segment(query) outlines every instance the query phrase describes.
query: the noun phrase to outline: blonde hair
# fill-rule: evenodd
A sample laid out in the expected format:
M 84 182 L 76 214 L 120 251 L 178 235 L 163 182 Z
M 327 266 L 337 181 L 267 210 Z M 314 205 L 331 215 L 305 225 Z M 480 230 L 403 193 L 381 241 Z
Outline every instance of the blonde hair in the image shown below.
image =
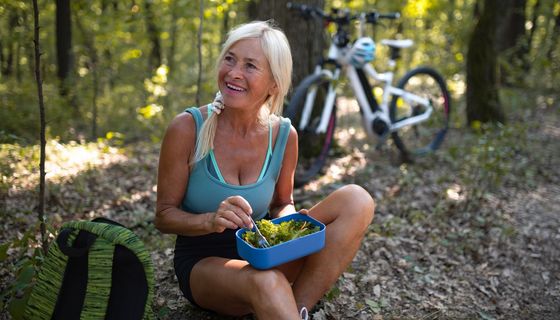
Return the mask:
M 282 114 L 284 99 L 290 88 L 292 73 L 292 58 L 289 43 L 284 33 L 270 21 L 256 21 L 240 25 L 230 31 L 219 56 L 217 62 L 218 65 L 222 62 L 226 54 L 233 45 L 239 41 L 254 38 L 260 39 L 260 43 L 265 56 L 269 64 L 277 89 L 275 94 L 270 96 L 265 105 L 269 108 L 261 108 L 258 116 L 260 122 L 265 123 L 271 114 L 279 116 Z M 203 159 L 214 147 L 213 143 L 217 126 L 217 113 L 213 112 L 204 123 L 200 135 L 197 140 L 197 145 L 193 164 Z

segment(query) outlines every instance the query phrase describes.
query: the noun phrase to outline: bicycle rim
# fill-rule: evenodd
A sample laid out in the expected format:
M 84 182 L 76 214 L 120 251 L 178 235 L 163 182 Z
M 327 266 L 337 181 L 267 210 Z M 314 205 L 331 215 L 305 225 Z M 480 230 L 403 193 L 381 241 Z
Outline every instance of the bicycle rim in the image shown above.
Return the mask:
M 286 114 L 298 132 L 298 163 L 295 174 L 294 181 L 295 187 L 300 187 L 307 183 L 318 175 L 326 162 L 332 144 L 334 139 L 334 133 L 336 122 L 336 107 L 334 107 L 329 120 L 327 129 L 325 133 L 317 133 L 316 130 L 319 125 L 323 108 L 325 102 L 329 84 L 328 80 L 320 76 L 311 76 L 303 81 L 301 85 L 296 88 L 293 97 L 288 106 Z M 313 109 L 307 124 L 303 129 L 300 125 L 304 105 L 308 92 L 312 89 L 318 89 L 313 104 Z
M 411 71 L 402 78 L 399 82 L 398 87 L 414 94 L 428 99 L 431 103 L 433 110 L 428 120 L 410 126 L 406 126 L 391 134 L 396 146 L 400 151 L 405 160 L 410 160 L 416 156 L 423 155 L 437 150 L 441 145 L 448 130 L 449 118 L 451 107 L 450 96 L 443 79 L 435 70 L 428 68 L 420 68 Z M 397 123 L 411 117 L 422 113 L 426 107 L 411 101 L 406 101 L 400 97 L 395 96 L 391 104 L 390 111 L 390 116 L 393 123 Z

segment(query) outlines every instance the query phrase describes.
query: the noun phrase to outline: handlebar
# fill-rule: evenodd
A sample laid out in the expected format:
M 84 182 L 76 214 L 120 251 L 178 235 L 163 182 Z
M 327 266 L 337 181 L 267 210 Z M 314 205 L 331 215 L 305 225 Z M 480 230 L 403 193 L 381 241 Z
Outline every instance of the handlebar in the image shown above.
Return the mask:
M 347 10 L 336 9 L 332 9 L 332 14 L 327 14 L 320 8 L 313 6 L 288 2 L 286 7 L 290 10 L 294 10 L 299 12 L 303 18 L 307 20 L 312 19 L 318 19 L 323 20 L 326 22 L 333 22 L 341 26 L 350 24 L 351 21 L 364 19 L 366 23 L 377 24 L 380 19 L 388 19 L 392 20 L 400 18 L 400 12 L 384 13 L 380 13 L 376 11 L 357 13 L 359 14 L 353 14 Z

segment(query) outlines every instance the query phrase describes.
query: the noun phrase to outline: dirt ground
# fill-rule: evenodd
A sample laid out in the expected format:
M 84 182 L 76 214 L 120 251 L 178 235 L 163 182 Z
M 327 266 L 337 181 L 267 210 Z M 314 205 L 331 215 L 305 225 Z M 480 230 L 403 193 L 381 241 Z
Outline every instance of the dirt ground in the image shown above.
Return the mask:
M 294 192 L 300 206 L 307 207 L 342 185 L 355 182 L 367 189 L 375 198 L 377 205 L 375 218 L 354 261 L 335 286 L 311 312 L 314 319 L 560 319 L 560 119 L 557 107 L 537 107 L 535 112 L 512 117 L 511 127 L 524 127 L 524 131 L 489 147 L 470 131 L 458 126 L 451 130 L 441 150 L 412 164 L 399 164 L 391 145 L 376 151 L 361 129 L 352 129 L 355 119 L 343 113 L 337 137 L 340 145 L 326 171 L 320 179 Z M 105 166 L 103 170 L 93 168 L 73 178 L 63 179 L 50 187 L 48 207 L 55 225 L 70 219 L 87 219 L 101 214 L 133 227 L 151 251 L 156 270 L 156 295 L 154 305 L 159 319 L 234 319 L 199 310 L 191 306 L 178 290 L 172 266 L 173 237 L 162 235 L 151 224 L 155 200 L 155 177 L 158 147 L 129 149 L 124 161 Z M 0 240 L 4 242 L 18 237 L 33 221 L 33 193 L 22 186 L 2 195 L 4 216 Z M 12 250 L 12 258 L 0 265 L 0 284 L 3 291 L 12 280 L 16 253 Z M 501 157 L 498 163 L 491 162 L 485 155 Z M 489 177 L 499 177 L 498 183 L 486 184 Z M 511 150 L 505 155 L 495 154 L 496 150 Z M 10 318 L 3 310 L 1 318 Z

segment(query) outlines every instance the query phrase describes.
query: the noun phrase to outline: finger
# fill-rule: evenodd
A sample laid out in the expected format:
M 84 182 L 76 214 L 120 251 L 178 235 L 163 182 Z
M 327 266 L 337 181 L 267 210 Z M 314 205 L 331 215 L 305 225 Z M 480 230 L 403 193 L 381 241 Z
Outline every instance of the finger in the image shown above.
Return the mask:
M 242 197 L 240 196 L 234 196 L 227 198 L 227 202 L 240 208 L 248 215 L 252 214 L 252 209 L 248 201 Z
M 221 209 L 217 212 L 217 216 L 223 220 L 220 220 L 225 227 L 232 229 L 235 229 L 246 226 L 242 217 L 246 217 L 245 213 L 237 207 L 233 206 L 229 209 Z
M 309 213 L 308 209 L 300 209 L 298 212 L 298 213 L 306 215 L 308 215 L 308 211 Z
M 227 203 L 231 204 L 228 208 L 234 212 L 242 219 L 243 223 L 240 227 L 252 228 L 252 222 L 250 217 L 252 214 L 252 208 L 247 200 L 240 196 L 234 196 L 227 199 Z

